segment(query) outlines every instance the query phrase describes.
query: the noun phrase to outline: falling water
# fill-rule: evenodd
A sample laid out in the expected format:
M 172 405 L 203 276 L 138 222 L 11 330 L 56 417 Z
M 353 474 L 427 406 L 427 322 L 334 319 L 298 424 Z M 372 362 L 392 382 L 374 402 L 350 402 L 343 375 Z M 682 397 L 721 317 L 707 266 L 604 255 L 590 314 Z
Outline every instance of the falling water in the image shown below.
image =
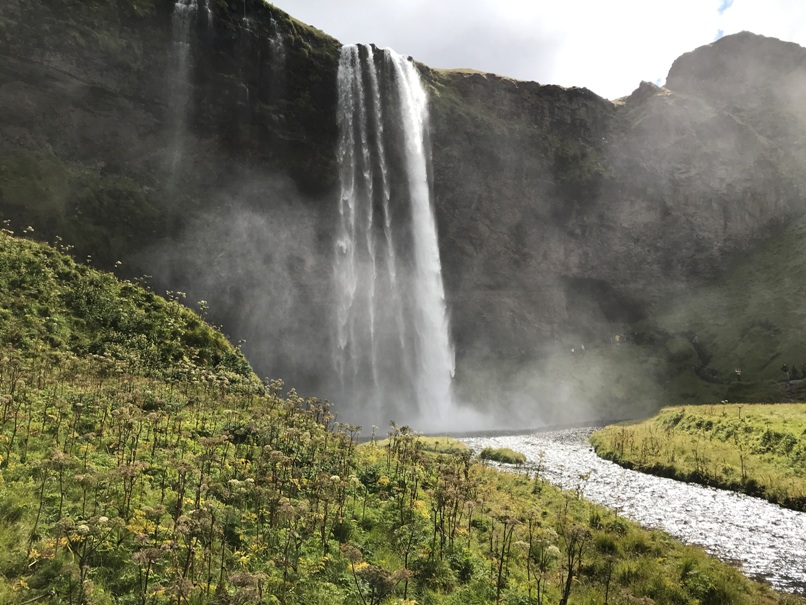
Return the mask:
M 188 44 L 190 26 L 195 15 L 198 9 L 198 0 L 177 0 L 175 4 L 172 23 L 175 35 L 174 40 Z
M 207 0 L 205 8 L 206 8 L 206 12 L 207 24 L 208 32 L 213 32 L 215 24 L 214 15 L 211 4 L 211 0 Z
M 382 424 L 394 418 L 414 423 L 421 429 L 438 427 L 448 422 L 453 404 L 451 383 L 455 363 L 450 339 L 435 222 L 430 198 L 427 97 L 413 63 L 388 49 L 381 51 L 365 46 L 344 46 L 341 53 L 338 77 L 339 94 L 338 113 L 339 137 L 338 153 L 341 188 L 338 231 L 334 267 L 337 301 L 337 325 L 335 363 L 343 389 L 342 398 L 358 406 L 357 417 Z
M 171 81 L 170 92 L 171 122 L 174 128 L 170 162 L 172 174 L 175 174 L 182 158 L 186 121 L 186 106 L 189 100 L 191 44 L 191 35 L 198 11 L 198 0 L 176 0 L 172 19 L 173 43 L 175 48 L 173 72 Z
M 272 32 L 272 36 L 269 41 L 272 52 L 272 60 L 276 69 L 280 70 L 284 69 L 286 57 L 285 44 L 285 38 L 282 31 L 279 26 L 278 22 L 273 18 L 271 18 L 270 23 Z
M 270 19 L 271 35 L 269 39 L 269 45 L 271 52 L 270 79 L 270 101 L 274 102 L 284 94 L 285 88 L 286 46 L 286 42 L 285 37 L 277 21 L 273 17 Z

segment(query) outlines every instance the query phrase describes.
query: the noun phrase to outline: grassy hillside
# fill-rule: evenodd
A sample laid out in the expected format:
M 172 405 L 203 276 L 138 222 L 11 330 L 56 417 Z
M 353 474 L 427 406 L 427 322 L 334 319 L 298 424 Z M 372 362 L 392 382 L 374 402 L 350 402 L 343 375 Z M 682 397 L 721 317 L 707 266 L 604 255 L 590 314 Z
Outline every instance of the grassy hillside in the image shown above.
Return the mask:
M 806 401 L 806 381 L 803 370 L 806 360 L 803 334 L 806 327 L 806 222 L 802 220 L 791 224 L 766 244 L 736 261 L 730 270 L 707 285 L 684 292 L 658 305 L 653 316 L 631 325 L 613 326 L 613 331 L 621 331 L 619 345 L 614 344 L 614 334 L 589 343 L 580 336 L 568 337 L 566 351 L 548 360 L 542 369 L 542 391 L 571 393 L 569 397 L 556 399 L 588 403 L 581 417 L 618 419 L 644 417 L 667 405 L 731 402 L 759 402 Z M 541 409 L 548 414 L 552 405 L 550 400 Z M 587 350 L 579 351 L 579 342 L 586 342 Z M 789 372 L 788 377 L 781 369 L 785 363 Z M 568 353 L 571 347 L 578 347 L 575 354 Z M 515 375 L 511 382 L 516 383 L 522 378 Z
M 806 509 L 806 404 L 746 405 L 745 404 L 690 406 L 666 408 L 653 418 L 641 422 L 610 426 L 592 435 L 591 440 L 598 455 L 626 466 L 647 472 L 734 490 L 765 498 L 772 502 L 801 511 Z
M 806 222 L 802 220 L 789 226 L 782 234 L 741 262 L 713 284 L 674 300 L 652 320 L 636 327 L 643 334 L 661 336 L 655 342 L 667 348 L 671 343 L 676 348 L 668 357 L 679 370 L 694 366 L 701 370 L 697 380 L 672 380 L 670 387 L 677 396 L 668 403 L 704 401 L 771 402 L 789 399 L 802 400 L 806 392 L 806 383 L 787 383 L 781 369 L 784 364 L 796 371 L 788 377 L 800 380 L 806 356 L 802 335 L 806 321 Z M 737 368 L 742 371 L 741 382 L 734 376 Z
M 525 475 L 499 472 L 476 461 L 467 450 L 443 440 L 424 442 L 406 427 L 392 427 L 387 441 L 356 445 L 357 427 L 337 423 L 323 401 L 303 400 L 276 381 L 261 386 L 241 357 L 219 334 L 175 301 L 165 301 L 135 285 L 77 264 L 51 248 L 0 234 L 0 306 L 2 310 L 0 391 L 0 602 L 15 605 L 42 602 L 58 604 L 267 604 L 494 603 L 591 602 L 689 604 L 802 603 L 744 578 L 738 571 L 660 533 L 646 531 L 608 511 Z
M 206 374 L 238 383 L 254 384 L 257 380 L 242 354 L 231 345 L 221 333 L 203 322 L 197 315 L 179 303 L 183 293 L 171 293 L 175 300 L 168 301 L 134 283 L 118 280 L 112 275 L 76 263 L 69 257 L 46 245 L 14 238 L 8 229 L 3 229 L 0 235 L 0 343 L 11 360 L 21 363 L 79 357 L 95 356 L 118 370 L 137 375 L 165 378 Z

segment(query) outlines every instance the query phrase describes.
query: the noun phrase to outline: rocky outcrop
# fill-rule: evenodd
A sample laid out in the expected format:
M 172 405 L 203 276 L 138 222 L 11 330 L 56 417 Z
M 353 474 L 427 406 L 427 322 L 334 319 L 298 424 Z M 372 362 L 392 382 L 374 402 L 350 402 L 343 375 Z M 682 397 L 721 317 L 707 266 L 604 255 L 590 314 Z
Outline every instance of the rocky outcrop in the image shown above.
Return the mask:
M 728 38 L 677 61 L 665 88 L 643 83 L 630 97 L 611 103 L 583 89 L 564 89 L 479 74 L 429 72 L 434 91 L 435 181 L 444 260 L 460 351 L 479 350 L 494 356 L 534 356 L 548 347 L 606 339 L 630 322 L 652 313 L 655 304 L 713 278 L 803 210 L 802 178 L 783 158 L 802 160 L 798 145 L 806 130 L 788 113 L 755 94 L 715 98 L 708 87 L 699 93 L 696 84 L 700 52 L 709 63 L 711 54 L 725 45 L 727 56 L 756 56 L 756 45 L 779 47 L 802 58 L 806 50 L 745 33 L 735 39 Z M 776 71 L 779 59 L 770 55 L 765 72 Z M 778 138 L 775 128 L 789 128 L 788 138 Z M 719 70 L 739 69 L 738 61 Z M 799 65 L 792 56 L 785 65 Z M 742 90 L 759 84 L 741 83 Z
M 178 35 L 174 0 L 6 0 L 0 9 L 0 213 L 18 228 L 29 224 L 46 240 L 59 235 L 106 267 L 121 259 L 130 274 L 151 273 L 156 288 L 187 291 L 189 301 L 204 299 L 232 338 L 248 338 L 245 351 L 262 375 L 282 376 L 308 393 L 321 392 L 329 370 L 333 228 L 336 207 L 335 120 L 338 42 L 259 0 L 179 2 L 198 9 L 188 18 L 186 42 Z M 684 55 L 672 67 L 665 88 L 643 82 L 630 97 L 610 102 L 587 90 L 516 81 L 488 74 L 420 69 L 431 93 L 433 180 L 441 253 L 461 381 L 470 400 L 478 374 L 493 360 L 526 365 L 583 343 L 608 342 L 670 299 L 723 273 L 803 210 L 806 49 L 751 34 L 739 34 Z

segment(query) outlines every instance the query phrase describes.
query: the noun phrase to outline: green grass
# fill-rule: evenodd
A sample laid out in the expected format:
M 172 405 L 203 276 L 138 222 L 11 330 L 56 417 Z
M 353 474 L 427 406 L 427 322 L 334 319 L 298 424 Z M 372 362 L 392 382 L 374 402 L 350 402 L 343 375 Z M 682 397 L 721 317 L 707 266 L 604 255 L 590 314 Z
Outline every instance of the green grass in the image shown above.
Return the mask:
M 78 264 L 51 248 L 0 234 L 0 303 L 3 313 L 0 365 L 0 602 L 12 605 L 47 601 L 56 605 L 281 604 L 359 605 L 559 602 L 568 586 L 572 603 L 599 603 L 607 592 L 615 602 L 767 604 L 804 603 L 745 578 L 737 570 L 659 532 L 646 530 L 537 478 L 490 469 L 447 438 L 421 438 L 407 428 L 392 427 L 387 440 L 356 446 L 357 428 L 336 423 L 327 403 L 299 397 L 276 380 L 262 386 L 220 334 L 179 304 Z
M 445 436 L 427 436 L 419 435 L 415 443 L 418 449 L 423 451 L 439 453 L 461 454 L 470 451 L 469 447 L 464 442 Z M 381 440 L 376 440 L 362 444 L 365 447 L 389 447 L 390 439 L 383 439 Z
M 801 334 L 806 325 L 806 229 L 806 221 L 802 220 L 792 224 L 777 236 L 737 264 L 713 284 L 676 298 L 660 309 L 654 318 L 637 326 L 636 330 L 648 333 L 658 330 L 671 335 L 696 335 L 710 356 L 709 367 L 715 370 L 716 384 L 699 380 L 686 386 L 669 384 L 670 402 L 720 401 L 726 399 L 732 402 L 774 402 L 789 399 L 804 400 L 804 389 L 784 383 L 783 364 L 796 368 L 798 377 L 806 360 Z M 689 365 L 691 360 L 669 358 L 677 366 Z M 738 383 L 734 374 L 736 367 L 742 370 L 742 383 Z M 693 397 L 683 398 L 686 391 Z
M 402 529 L 403 545 L 409 537 L 431 533 L 435 520 L 439 528 L 446 521 L 445 545 L 440 546 L 439 535 L 431 547 L 442 553 L 426 568 L 425 564 L 434 551 L 420 550 L 410 565 L 417 573 L 416 602 L 451 603 L 537 602 L 537 578 L 544 602 L 560 601 L 566 564 L 562 562 L 575 536 L 584 542 L 582 570 L 573 583 L 571 603 L 601 602 L 606 590 L 622 599 L 650 599 L 656 603 L 731 603 L 800 602 L 796 597 L 776 595 L 768 591 L 756 592 L 736 570 L 710 559 L 698 548 L 684 547 L 665 534 L 641 528 L 606 509 L 581 500 L 572 493 L 562 492 L 540 478 L 531 479 L 525 474 L 507 473 L 455 456 L 429 454 L 421 458 L 416 435 L 400 433 L 382 443 L 366 444 L 359 449 L 358 476 L 369 494 L 377 493 L 388 514 L 408 498 L 415 498 L 413 507 L 392 524 Z M 358 535 L 353 538 L 362 551 L 369 549 L 393 570 L 402 564 L 401 552 L 390 547 L 378 548 Z M 375 535 L 382 533 L 384 514 L 369 503 L 357 525 Z M 465 493 L 464 511 L 445 518 L 438 512 L 442 501 L 450 511 L 457 493 Z M 432 468 L 431 488 L 419 489 L 417 479 L 425 468 Z M 499 564 L 503 571 L 499 580 Z
M 46 245 L 11 237 L 8 233 L 0 232 L 0 326 L 0 344 L 7 348 L 11 358 L 23 361 L 68 353 L 83 357 L 94 355 L 108 363 L 122 365 L 130 374 L 163 376 L 165 372 L 190 375 L 211 371 L 219 378 L 235 382 L 253 382 L 257 380 L 241 352 L 233 347 L 221 333 L 206 324 L 194 313 L 175 300 L 167 301 L 137 284 L 118 280 L 114 276 L 77 263 L 69 257 Z
M 501 463 L 516 465 L 520 465 L 526 463 L 526 458 L 524 454 L 508 448 L 485 448 L 480 452 L 479 457 L 483 460 L 488 460 Z
M 591 436 L 591 441 L 598 455 L 638 470 L 748 493 L 797 510 L 806 511 L 806 404 L 776 404 L 770 405 L 727 404 L 665 408 L 654 417 L 640 422 L 609 426 Z

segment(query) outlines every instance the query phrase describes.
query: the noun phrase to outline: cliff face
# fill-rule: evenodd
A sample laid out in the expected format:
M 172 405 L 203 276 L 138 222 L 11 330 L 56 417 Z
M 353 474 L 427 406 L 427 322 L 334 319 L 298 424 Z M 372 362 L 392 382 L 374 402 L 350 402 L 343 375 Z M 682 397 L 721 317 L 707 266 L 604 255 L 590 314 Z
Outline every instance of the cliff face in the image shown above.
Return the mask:
M 735 99 L 743 104 L 727 107 L 725 98 L 683 86 L 673 88 L 689 67 L 676 64 L 667 89 L 644 83 L 630 97 L 611 103 L 585 91 L 517 82 L 488 75 L 432 72 L 437 204 L 449 290 L 462 302 L 453 305 L 455 325 L 462 343 L 482 342 L 481 350 L 488 351 L 490 338 L 501 343 L 495 355 L 531 353 L 548 344 L 576 344 L 608 336 L 602 327 L 632 322 L 651 313 L 656 303 L 715 277 L 804 208 L 799 190 L 802 179 L 791 165 L 801 161 L 802 125 L 754 94 Z M 721 52 L 720 46 L 735 44 L 729 39 L 691 54 L 690 62 L 697 67 L 697 54 Z M 743 34 L 746 53 L 752 55 L 754 44 L 781 43 Z M 788 139 L 777 137 L 775 127 L 788 130 Z M 797 112 L 799 106 L 789 102 L 785 109 Z M 797 46 L 788 50 L 804 56 L 805 51 Z M 735 56 L 737 49 L 727 48 L 724 53 Z
M 165 0 L 23 1 L 9 0 L 0 9 L 0 60 L 3 112 L 0 152 L 8 159 L 3 172 L 3 205 L 13 217 L 32 216 L 50 235 L 75 233 L 76 245 L 109 259 L 147 242 L 138 241 L 117 247 L 115 241 L 86 241 L 89 223 L 106 230 L 133 220 L 115 199 L 103 198 L 110 182 L 126 181 L 133 206 L 149 209 L 149 219 L 136 224 L 138 240 L 164 236 L 172 231 L 165 215 L 176 215 L 175 220 L 210 203 L 214 191 L 230 192 L 253 175 L 279 174 L 302 191 L 300 199 L 319 200 L 329 193 L 334 181 L 335 101 L 335 68 L 339 43 L 258 2 L 173 3 Z M 47 167 L 39 177 L 59 183 L 20 184 L 36 167 Z M 57 207 L 38 207 L 37 192 Z M 261 205 L 262 199 L 239 195 L 249 204 Z M 183 18 L 174 6 L 186 6 Z M 92 200 L 80 200 L 83 189 Z M 124 238 L 131 231 L 110 234 Z
M 0 212 L 17 230 L 30 223 L 41 238 L 60 236 L 107 267 L 120 258 L 129 274 L 151 273 L 156 288 L 187 291 L 189 302 L 204 298 L 232 338 L 248 338 L 245 350 L 261 374 L 283 377 L 306 392 L 321 392 L 329 366 L 333 230 L 338 194 L 335 158 L 338 42 L 261 2 L 135 0 L 5 0 L 0 11 Z M 672 67 L 665 89 L 644 83 L 629 97 L 611 103 L 588 91 L 511 80 L 488 74 L 434 71 L 420 65 L 431 99 L 434 189 L 441 254 L 459 366 L 458 377 L 473 400 L 480 370 L 494 361 L 525 365 L 580 345 L 603 343 L 655 312 L 656 306 L 715 278 L 803 211 L 806 49 L 750 34 L 739 34 L 682 56 Z
M 124 276 L 149 275 L 155 289 L 186 292 L 188 305 L 204 298 L 233 339 L 249 338 L 259 371 L 315 386 L 316 354 L 293 353 L 297 339 L 311 343 L 328 334 L 323 303 L 331 272 L 319 259 L 328 257 L 332 248 L 330 225 L 335 187 L 336 77 L 339 43 L 259 1 L 89 0 L 8 1 L 0 6 L 0 212 L 18 231 L 31 224 L 37 236 L 51 241 L 57 236 L 75 246 L 75 256 L 109 268 L 120 259 Z M 282 352 L 274 343 L 287 342 Z

